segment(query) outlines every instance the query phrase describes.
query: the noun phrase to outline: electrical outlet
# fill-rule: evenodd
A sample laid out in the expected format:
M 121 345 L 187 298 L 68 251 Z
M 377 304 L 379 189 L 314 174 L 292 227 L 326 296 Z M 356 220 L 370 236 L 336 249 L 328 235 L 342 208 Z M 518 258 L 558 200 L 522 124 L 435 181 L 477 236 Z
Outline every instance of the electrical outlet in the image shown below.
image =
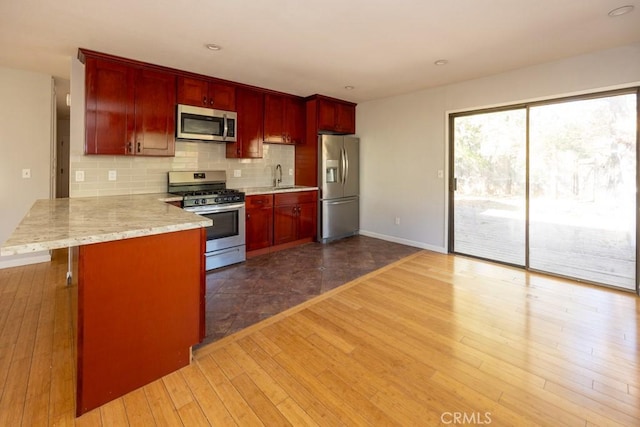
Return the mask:
M 400 217 L 395 217 L 395 225 L 400 225 Z
M 84 171 L 76 171 L 75 174 L 75 181 L 78 182 L 83 182 L 85 179 L 85 175 Z
M 438 178 L 442 179 L 444 177 L 444 173 L 443 170 L 438 170 L 437 174 Z
M 29 169 L 22 169 L 22 178 L 26 178 L 25 179 L 31 178 L 31 170 Z
M 236 170 L 233 171 L 233 176 L 236 177 L 241 177 L 241 170 L 236 169 Z
M 108 171 L 108 180 L 111 181 L 116 181 L 117 177 L 117 171 L 115 170 L 112 170 Z
M 289 170 L 289 176 L 293 176 L 293 170 L 291 167 Z

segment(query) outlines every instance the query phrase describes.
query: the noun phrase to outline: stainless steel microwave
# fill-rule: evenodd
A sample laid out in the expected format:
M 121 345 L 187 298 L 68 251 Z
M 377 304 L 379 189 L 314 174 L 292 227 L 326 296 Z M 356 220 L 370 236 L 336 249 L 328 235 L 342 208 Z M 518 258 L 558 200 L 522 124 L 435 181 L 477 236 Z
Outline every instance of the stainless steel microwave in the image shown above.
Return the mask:
M 233 142 L 237 140 L 237 113 L 235 112 L 205 108 L 187 105 L 178 104 L 177 109 L 176 122 L 176 139 L 208 141 Z

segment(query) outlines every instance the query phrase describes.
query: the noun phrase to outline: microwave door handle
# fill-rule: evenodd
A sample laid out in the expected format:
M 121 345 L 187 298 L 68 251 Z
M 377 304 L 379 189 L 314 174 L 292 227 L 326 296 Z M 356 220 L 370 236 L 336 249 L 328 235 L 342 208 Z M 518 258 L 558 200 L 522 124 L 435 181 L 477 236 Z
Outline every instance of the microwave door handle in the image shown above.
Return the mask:
M 223 134 L 223 141 L 226 140 L 226 139 L 228 135 L 228 126 L 227 115 L 225 114 L 223 114 L 224 127 Z

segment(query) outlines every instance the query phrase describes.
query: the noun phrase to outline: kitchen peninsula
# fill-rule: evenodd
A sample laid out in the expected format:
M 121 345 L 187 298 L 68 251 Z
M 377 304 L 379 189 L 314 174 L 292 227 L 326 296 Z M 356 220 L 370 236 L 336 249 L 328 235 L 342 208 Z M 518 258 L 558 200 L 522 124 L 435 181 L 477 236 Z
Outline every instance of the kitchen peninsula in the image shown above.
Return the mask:
M 155 194 L 44 200 L 37 200 L 15 231 L 0 249 L 1 256 L 77 246 L 77 261 L 73 264 L 77 274 L 77 331 L 76 414 L 81 414 L 189 364 L 191 346 L 199 342 L 204 330 L 204 227 L 211 225 L 210 220 L 165 203 L 171 201 L 171 195 Z

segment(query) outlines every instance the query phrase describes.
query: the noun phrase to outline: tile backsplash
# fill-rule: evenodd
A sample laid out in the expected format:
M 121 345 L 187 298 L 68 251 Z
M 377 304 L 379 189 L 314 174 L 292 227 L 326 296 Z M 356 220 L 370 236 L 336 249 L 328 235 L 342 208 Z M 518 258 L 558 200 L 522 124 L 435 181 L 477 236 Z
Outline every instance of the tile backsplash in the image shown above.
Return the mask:
M 263 144 L 263 159 L 226 159 L 225 154 L 225 144 L 177 141 L 175 157 L 150 157 L 87 155 L 72 153 L 70 160 L 70 180 L 69 191 L 70 197 L 81 197 L 165 192 L 167 188 L 167 172 L 171 170 L 225 170 L 227 174 L 227 188 L 238 188 L 268 186 L 273 184 L 275 168 L 278 163 L 282 166 L 284 185 L 294 184 L 294 175 L 288 175 L 295 167 L 295 147 L 287 145 Z M 84 171 L 84 181 L 80 182 L 75 181 L 77 171 Z M 116 180 L 109 181 L 109 171 L 116 171 Z M 234 171 L 240 171 L 240 177 L 234 176 Z

